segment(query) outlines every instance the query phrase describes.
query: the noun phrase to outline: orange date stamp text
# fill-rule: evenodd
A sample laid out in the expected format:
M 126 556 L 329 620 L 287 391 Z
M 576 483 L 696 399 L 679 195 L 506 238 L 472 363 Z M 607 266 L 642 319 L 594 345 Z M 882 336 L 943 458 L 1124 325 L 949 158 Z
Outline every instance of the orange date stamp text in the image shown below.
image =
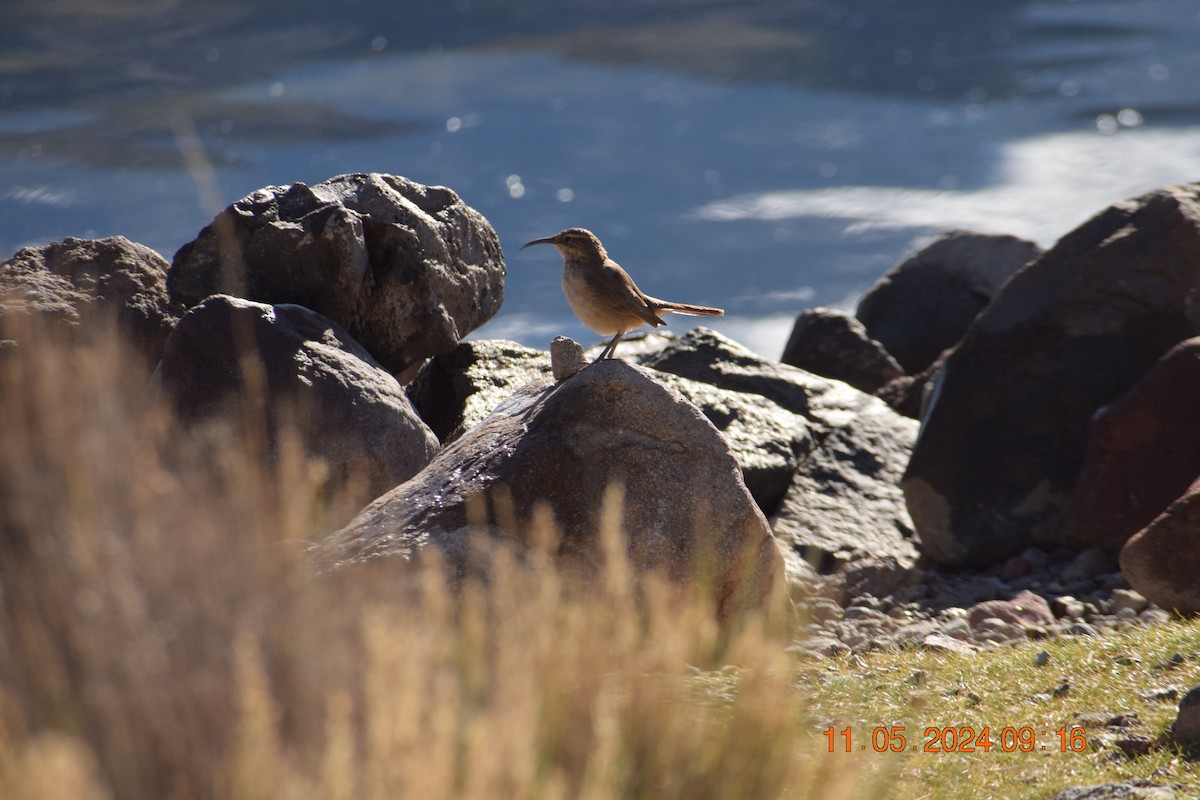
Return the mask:
M 1000 728 L 965 726 L 927 726 L 920 736 L 910 736 L 903 725 L 894 725 L 855 730 L 852 725 L 839 730 L 832 726 L 823 731 L 830 753 L 864 751 L 884 752 L 969 753 L 1054 751 L 1061 752 L 1082 752 L 1088 747 L 1084 727 L 1076 725 L 1065 725 L 1055 730 L 1038 730 L 1031 726 L 1007 726 Z

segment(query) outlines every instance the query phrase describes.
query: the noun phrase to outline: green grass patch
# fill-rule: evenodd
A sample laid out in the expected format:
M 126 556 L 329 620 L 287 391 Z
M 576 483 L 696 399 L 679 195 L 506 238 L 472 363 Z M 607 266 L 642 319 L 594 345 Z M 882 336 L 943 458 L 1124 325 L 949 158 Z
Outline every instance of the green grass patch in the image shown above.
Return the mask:
M 1134 758 L 1125 757 L 1112 741 L 1133 733 L 1153 738 L 1165 732 L 1177 713 L 1177 701 L 1141 697 L 1151 690 L 1177 686 L 1180 695 L 1200 682 L 1200 620 L 1133 628 L 1099 637 L 1063 637 L 962 655 L 910 650 L 801 662 L 799 685 L 820 740 L 821 759 L 885 766 L 894 775 L 896 796 L 919 798 L 1045 798 L 1066 787 L 1142 778 L 1185 786 L 1181 796 L 1200 796 L 1200 766 L 1170 744 Z M 876 752 L 895 744 L 896 725 L 906 738 L 904 752 Z M 1128 727 L 1104 727 L 1098 724 L 1122 714 L 1131 715 Z M 850 729 L 851 753 L 846 752 L 845 729 Z M 980 738 L 986 728 L 991 748 Z M 1071 726 L 1084 726 L 1072 739 Z M 823 732 L 833 728 L 832 739 Z

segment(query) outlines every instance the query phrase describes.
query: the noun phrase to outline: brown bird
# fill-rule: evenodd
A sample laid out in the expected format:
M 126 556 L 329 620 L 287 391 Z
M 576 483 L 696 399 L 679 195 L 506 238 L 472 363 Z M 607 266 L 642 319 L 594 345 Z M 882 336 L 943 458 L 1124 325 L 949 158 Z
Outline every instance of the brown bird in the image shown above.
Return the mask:
M 596 360 L 611 358 L 619 341 L 626 332 L 646 324 L 655 327 L 667 324 L 659 315 L 665 311 L 695 316 L 722 316 L 724 309 L 660 300 L 644 294 L 625 270 L 610 258 L 598 238 L 588 230 L 572 227 L 552 236 L 527 242 L 521 249 L 538 244 L 553 244 L 564 259 L 563 290 L 571 309 L 588 328 L 600 334 L 613 336 Z

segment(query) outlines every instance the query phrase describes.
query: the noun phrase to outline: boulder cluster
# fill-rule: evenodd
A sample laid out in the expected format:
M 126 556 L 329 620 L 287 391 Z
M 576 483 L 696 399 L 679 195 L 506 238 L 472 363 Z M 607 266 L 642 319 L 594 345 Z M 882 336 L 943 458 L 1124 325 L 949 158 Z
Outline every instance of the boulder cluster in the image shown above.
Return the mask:
M 185 421 L 257 419 L 270 451 L 285 428 L 296 430 L 308 455 L 325 460 L 332 480 L 362 480 L 376 499 L 316 550 L 321 570 L 342 570 L 366 563 L 399 569 L 432 547 L 458 579 L 482 569 L 498 549 L 522 559 L 546 552 L 565 568 L 587 575 L 605 566 L 605 527 L 619 521 L 634 569 L 685 583 L 704 571 L 722 616 L 790 594 L 806 623 L 797 647 L 824 654 L 901 645 L 970 649 L 1038 636 L 1083 635 L 1200 611 L 1200 386 L 1200 183 L 1169 187 L 1108 207 L 1047 250 L 1017 238 L 960 231 L 944 233 L 891 269 L 864 295 L 853 314 L 817 308 L 799 315 L 780 362 L 765 358 L 708 329 L 633 337 L 619 360 L 585 367 L 574 343 L 556 340 L 553 354 L 505 341 L 465 338 L 501 307 L 505 266 L 498 238 L 486 220 L 451 191 L 384 174 L 352 174 L 311 185 L 268 186 L 230 205 L 171 261 L 120 237 L 27 248 L 0 265 L 0 322 L 35 314 L 84 336 L 93 318 L 113 320 L 156 368 L 154 381 Z
M 1011 564 L 1067 563 L 1078 553 L 1096 552 L 1113 561 L 1102 583 L 1126 583 L 1155 606 L 1186 614 L 1200 612 L 1200 528 L 1190 522 L 1200 504 L 1200 440 L 1192 412 L 1200 382 L 1200 183 L 1168 187 L 1110 206 L 1045 251 L 1014 238 L 951 231 L 887 272 L 863 297 L 853 317 L 818 308 L 799 317 L 783 360 L 816 371 L 837 363 L 841 377 L 920 421 L 920 430 L 899 483 L 928 568 L 1012 572 Z M 848 355 L 831 357 L 814 338 L 836 327 Z

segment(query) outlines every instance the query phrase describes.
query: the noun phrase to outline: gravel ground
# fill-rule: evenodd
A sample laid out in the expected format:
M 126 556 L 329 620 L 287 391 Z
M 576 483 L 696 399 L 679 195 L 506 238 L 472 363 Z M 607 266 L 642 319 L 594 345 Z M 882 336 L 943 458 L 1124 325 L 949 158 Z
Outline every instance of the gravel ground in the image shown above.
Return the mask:
M 1112 556 L 1096 549 L 1052 552 L 1031 548 L 997 566 L 979 571 L 950 570 L 930 565 L 906 570 L 891 560 L 870 558 L 846 564 L 837 574 L 815 578 L 796 603 L 805 623 L 794 647 L 803 652 L 826 656 L 909 646 L 948 650 L 983 649 L 1027 640 L 1059 636 L 1090 636 L 1168 620 L 1170 613 L 1154 605 L 1130 588 Z

